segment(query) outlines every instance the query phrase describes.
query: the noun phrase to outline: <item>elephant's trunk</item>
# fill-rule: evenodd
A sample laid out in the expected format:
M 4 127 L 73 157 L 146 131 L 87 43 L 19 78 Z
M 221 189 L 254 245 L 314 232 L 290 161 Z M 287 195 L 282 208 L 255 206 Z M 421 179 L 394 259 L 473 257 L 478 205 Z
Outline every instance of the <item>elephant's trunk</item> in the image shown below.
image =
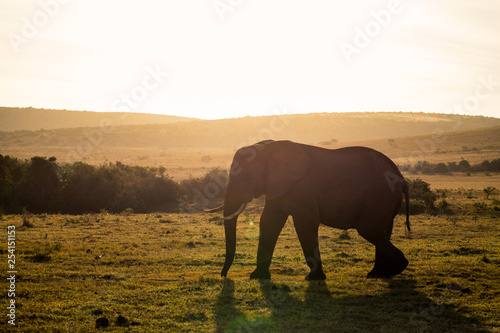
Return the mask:
M 236 226 L 238 217 L 245 208 L 246 206 L 246 201 L 234 200 L 235 199 L 227 196 L 224 205 L 224 225 L 225 229 L 226 249 L 226 256 L 224 266 L 221 273 L 221 277 L 226 277 L 227 273 L 231 266 L 233 262 L 235 256 L 236 244 Z
M 237 216 L 233 218 L 224 221 L 225 232 L 226 246 L 226 253 L 225 262 L 221 274 L 222 277 L 226 277 L 227 273 L 231 266 L 233 262 L 235 256 L 236 242 L 236 230 Z

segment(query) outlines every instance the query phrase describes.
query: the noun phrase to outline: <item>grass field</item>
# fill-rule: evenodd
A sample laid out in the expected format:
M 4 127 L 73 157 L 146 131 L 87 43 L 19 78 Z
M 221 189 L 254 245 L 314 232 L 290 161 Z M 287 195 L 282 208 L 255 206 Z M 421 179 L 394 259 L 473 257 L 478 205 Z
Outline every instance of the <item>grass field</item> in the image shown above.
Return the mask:
M 411 217 L 413 231 L 410 239 L 405 234 L 402 215 L 397 217 L 392 240 L 406 255 L 410 262 L 408 269 L 391 280 L 374 280 L 365 278 L 374 261 L 374 247 L 351 230 L 346 238 L 339 229 L 320 228 L 320 244 L 327 277 L 326 282 L 308 282 L 303 280 L 308 271 L 291 220 L 287 223 L 278 241 L 271 269 L 273 275 L 270 281 L 249 280 L 248 276 L 255 266 L 260 208 L 258 204 L 244 212 L 239 219 L 237 256 L 226 280 L 219 276 L 224 258 L 224 244 L 222 218 L 215 214 L 164 214 L 136 215 L 132 214 L 112 215 L 104 214 L 73 216 L 59 215 L 10 215 L 1 217 L 2 233 L 1 256 L 7 264 L 7 226 L 15 225 L 16 312 L 15 327 L 8 324 L 5 313 L 0 324 L 0 331 L 33 332 L 212 332 L 500 332 L 500 229 L 497 196 L 486 200 L 479 190 L 468 198 L 460 191 L 450 191 L 446 198 L 453 210 L 451 214 L 438 216 L 420 215 Z M 1 279 L 3 312 L 11 298 L 6 295 L 10 285 Z M 96 320 L 103 317 L 109 319 L 109 327 L 96 329 Z

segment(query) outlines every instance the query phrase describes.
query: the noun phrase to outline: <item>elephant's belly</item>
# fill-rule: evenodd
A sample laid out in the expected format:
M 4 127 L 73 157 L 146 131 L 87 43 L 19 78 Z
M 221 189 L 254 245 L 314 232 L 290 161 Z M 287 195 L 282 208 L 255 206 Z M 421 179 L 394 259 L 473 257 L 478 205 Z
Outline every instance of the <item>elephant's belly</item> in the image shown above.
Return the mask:
M 321 219 L 321 224 L 332 227 L 342 229 L 347 229 L 354 228 L 353 222 L 343 218 L 332 218 L 330 219 Z
M 336 204 L 332 205 L 332 204 L 320 206 L 320 220 L 322 224 L 332 227 L 341 229 L 345 229 L 356 228 L 362 214 L 363 208 L 362 210 L 363 204 L 357 200 L 342 200 L 338 199 Z

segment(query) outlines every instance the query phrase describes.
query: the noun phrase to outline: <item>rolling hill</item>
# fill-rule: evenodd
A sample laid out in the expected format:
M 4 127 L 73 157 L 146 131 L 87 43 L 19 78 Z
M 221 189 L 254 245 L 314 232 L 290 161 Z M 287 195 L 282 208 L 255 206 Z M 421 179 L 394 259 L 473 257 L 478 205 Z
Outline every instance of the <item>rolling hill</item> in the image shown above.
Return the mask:
M 387 139 L 380 139 L 332 144 L 323 146 L 327 148 L 334 148 L 342 146 L 367 146 L 382 151 L 399 165 L 412 164 L 424 160 L 431 163 L 447 162 L 458 162 L 462 159 L 466 159 L 472 163 L 479 163 L 485 160 L 500 158 L 500 126 L 495 126 L 477 129 L 413 136 L 409 136 Z
M 6 147 L 19 146 L 76 148 L 83 145 L 90 145 L 111 148 L 161 148 L 178 147 L 235 148 L 269 138 L 278 139 L 287 139 L 310 144 L 317 144 L 325 142 L 345 142 L 430 134 L 481 128 L 496 126 L 500 126 L 500 119 L 477 116 L 466 116 L 442 114 L 408 113 L 333 113 L 250 117 L 216 120 L 199 120 L 186 122 L 187 118 L 181 118 L 182 122 L 162 124 L 140 124 L 140 118 L 144 121 L 156 119 L 153 115 L 131 114 L 126 117 L 126 122 L 132 122 L 137 116 L 139 124 L 129 125 L 114 122 L 112 116 L 119 118 L 121 114 L 93 113 L 61 111 L 61 119 L 68 119 L 63 124 L 62 120 L 58 126 L 68 123 L 75 125 L 83 114 L 102 126 L 86 126 L 83 120 L 78 128 L 70 127 L 50 130 L 46 129 L 33 131 L 23 130 L 12 132 L 0 132 L 0 144 Z M 104 124 L 101 119 L 108 119 Z
M 178 179 L 184 179 L 192 175 L 201 175 L 211 168 L 219 166 L 226 168 L 230 162 L 236 148 L 269 138 L 291 140 L 331 148 L 358 145 L 368 146 L 382 151 L 401 165 L 424 160 L 431 162 L 458 162 L 462 157 L 475 164 L 487 159 L 500 158 L 500 119 L 493 118 L 438 114 L 412 113 L 388 113 L 345 113 L 290 115 L 182 122 L 167 124 L 119 125 L 114 126 L 69 128 L 31 131 L 27 130 L 0 132 L 0 154 L 23 158 L 38 156 L 54 156 L 61 162 L 83 161 L 90 164 L 99 164 L 118 161 L 128 164 L 147 166 L 165 166 L 169 174 Z
M 152 114 L 113 112 L 74 111 L 30 108 L 18 108 L 0 107 L 0 131 L 31 130 L 39 130 L 43 129 L 47 130 L 63 128 L 94 127 L 110 123 L 116 126 L 122 125 L 141 124 L 164 124 L 194 120 L 194 118 Z

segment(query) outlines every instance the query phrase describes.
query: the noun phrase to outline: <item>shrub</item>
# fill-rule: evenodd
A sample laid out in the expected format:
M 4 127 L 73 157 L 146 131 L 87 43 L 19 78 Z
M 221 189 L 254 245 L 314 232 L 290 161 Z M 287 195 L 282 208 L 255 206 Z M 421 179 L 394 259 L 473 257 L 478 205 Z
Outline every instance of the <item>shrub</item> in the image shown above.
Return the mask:
M 497 189 L 494 187 L 487 187 L 483 189 L 483 191 L 486 195 L 486 199 L 489 199 L 489 196 L 494 193 Z
M 121 215 L 124 216 L 130 216 L 134 214 L 134 210 L 131 208 L 127 208 L 121 212 Z
M 438 163 L 438 164 L 434 166 L 433 171 L 435 173 L 441 174 L 445 174 L 449 173 L 449 170 L 446 164 L 442 163 Z
M 102 165 L 98 167 L 79 162 L 72 164 L 58 164 L 55 158 L 35 157 L 28 161 L 23 161 L 0 155 L 0 211 L 7 213 L 22 213 L 22 206 L 34 213 L 60 213 L 79 214 L 93 212 L 98 212 L 103 209 L 112 212 L 120 212 L 127 208 L 131 208 L 136 212 L 147 212 L 173 210 L 177 208 L 179 193 L 179 184 L 175 182 L 165 174 L 166 169 L 162 167 L 152 168 L 125 165 L 119 162 Z M 29 227 L 26 221 L 25 226 Z
M 414 165 L 408 168 L 402 169 L 404 171 L 408 170 L 415 175 L 417 172 L 421 172 L 425 174 L 431 174 L 433 173 L 444 174 L 452 172 L 462 172 L 468 174 L 472 172 L 500 172 L 500 159 L 496 159 L 491 161 L 485 160 L 481 163 L 472 165 L 466 160 L 462 159 L 458 164 L 455 162 L 432 164 L 426 161 L 419 161 Z
M 488 205 L 485 203 L 481 202 L 477 202 L 473 204 L 473 212 L 480 215 L 486 213 L 488 209 Z
M 409 187 L 410 205 L 410 214 L 415 214 L 430 213 L 436 210 L 434 203 L 438 196 L 438 195 L 431 190 L 430 184 L 426 182 L 419 178 L 412 180 L 406 179 Z M 403 204 L 401 208 L 400 213 L 405 213 L 405 203 L 403 199 Z
M 459 170 L 462 172 L 467 172 L 471 170 L 471 167 L 468 161 L 463 159 L 458 163 Z
M 58 166 L 55 158 L 51 158 L 48 160 L 43 157 L 33 157 L 28 164 L 24 175 L 19 185 L 19 200 L 25 204 L 27 209 L 33 213 L 52 212 L 57 212 L 58 210 L 60 195 L 59 197 L 60 181 L 58 175 Z
M 27 163 L 11 157 L 0 155 L 0 210 L 4 213 L 19 213 L 23 204 L 19 196 L 19 186 L 26 173 Z
M 448 194 L 449 191 L 446 189 L 438 189 L 437 191 L 436 189 L 436 193 L 439 197 L 443 198 L 446 198 Z
M 410 200 L 410 214 L 413 215 L 424 214 L 427 210 L 425 203 L 420 200 Z M 404 213 L 404 208 L 405 204 L 403 203 L 402 209 Z
M 500 172 L 500 158 L 498 159 L 492 160 L 490 163 L 490 167 L 489 171 Z
M 447 166 L 449 171 L 452 172 L 456 172 L 460 171 L 460 168 L 456 162 L 449 162 Z
M 181 181 L 180 186 L 180 191 L 185 199 L 190 202 L 196 204 L 200 204 L 203 206 L 207 205 L 210 201 L 215 201 L 223 199 L 225 195 L 226 189 L 229 179 L 229 171 L 218 168 L 213 168 L 208 173 L 201 177 L 196 178 L 192 177 L 186 180 Z
M 433 174 L 434 172 L 432 167 L 430 166 L 426 166 L 424 167 L 423 167 L 421 171 L 423 175 L 424 174 Z
M 91 166 L 81 162 L 72 165 L 67 173 L 63 175 L 63 186 L 62 190 L 64 201 L 64 211 L 75 214 L 90 212 L 98 212 L 104 210 L 115 213 L 122 212 L 127 209 L 140 213 L 166 210 L 173 209 L 177 204 L 179 193 L 179 185 L 159 170 L 136 166 L 128 166 L 121 163 L 103 165 L 99 167 Z
M 410 198 L 423 201 L 425 203 L 426 207 L 430 209 L 434 209 L 434 203 L 437 198 L 437 194 L 432 191 L 430 187 L 430 184 L 426 182 L 419 178 L 412 180 L 407 180 L 409 188 Z
M 32 216 L 27 210 L 23 209 L 22 222 L 23 220 L 22 227 L 25 228 L 31 228 L 36 227 L 31 219 Z
M 447 200 L 446 200 L 443 198 L 437 205 L 437 209 L 442 213 L 447 214 L 451 214 L 452 212 L 451 207 Z

